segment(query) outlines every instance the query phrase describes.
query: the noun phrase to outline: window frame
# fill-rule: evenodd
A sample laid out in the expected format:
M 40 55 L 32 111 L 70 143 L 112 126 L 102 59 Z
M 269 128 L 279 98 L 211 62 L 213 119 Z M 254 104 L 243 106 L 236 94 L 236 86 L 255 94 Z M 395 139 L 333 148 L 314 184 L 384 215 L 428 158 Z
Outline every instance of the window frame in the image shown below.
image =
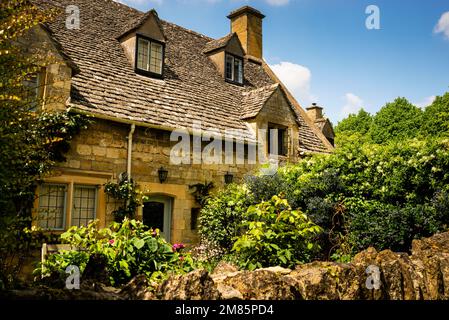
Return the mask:
M 141 34 L 136 34 L 135 55 L 135 64 L 134 68 L 136 73 L 142 75 L 160 79 L 163 78 L 164 74 L 165 60 L 165 49 L 166 47 L 164 42 L 157 40 Z M 158 44 L 162 46 L 162 59 L 161 74 L 157 73 L 138 68 L 138 60 L 139 44 L 139 40 L 141 39 L 145 40 L 149 42 L 150 52 L 151 54 L 151 43 L 153 42 Z M 149 55 L 149 64 L 151 61 L 151 55 Z
M 39 226 L 40 219 L 39 218 L 40 212 L 41 198 L 40 198 L 43 193 L 43 187 L 46 186 L 51 186 L 64 187 L 64 192 L 63 215 L 62 228 L 48 228 L 50 227 L 43 228 L 44 230 L 53 231 L 62 231 L 66 230 L 67 224 L 67 213 L 68 215 L 67 206 L 69 188 L 69 184 L 61 183 L 53 183 L 49 182 L 51 183 L 44 183 L 39 186 L 39 194 L 37 210 L 37 225 Z M 48 227 L 48 222 L 47 225 Z
M 40 69 L 33 73 L 26 76 L 30 77 L 34 77 L 36 80 L 36 84 L 34 88 L 28 84 L 30 83 L 29 79 L 23 81 L 23 86 L 25 90 L 26 94 L 26 99 L 33 100 L 29 102 L 33 105 L 27 110 L 30 112 L 35 113 L 41 110 L 42 106 L 42 103 L 44 103 L 47 77 L 47 71 L 45 67 L 41 67 Z
M 234 84 L 242 86 L 244 85 L 244 61 L 243 57 L 230 53 L 225 51 L 224 58 L 224 75 L 225 81 Z M 237 59 L 241 61 L 242 69 L 242 82 L 236 81 L 235 70 L 235 60 Z M 227 57 L 229 56 L 233 58 L 232 69 L 233 79 L 229 79 L 227 76 L 226 72 L 227 62 Z
M 35 198 L 33 208 L 33 225 L 39 227 L 40 225 L 40 217 L 46 218 L 40 215 L 41 194 L 43 196 L 43 188 L 48 185 L 53 186 L 60 186 L 65 188 L 64 195 L 64 205 L 63 224 L 62 228 L 49 228 L 43 227 L 41 228 L 47 232 L 61 233 L 67 230 L 75 224 L 72 224 L 74 209 L 74 201 L 75 187 L 81 187 L 95 189 L 95 207 L 94 220 L 105 218 L 104 208 L 101 207 L 104 200 L 104 192 L 102 184 L 80 180 L 81 181 L 74 180 L 68 181 L 65 179 L 60 181 L 51 179 L 50 181 L 42 181 L 35 190 Z M 104 226 L 101 222 L 100 225 Z
M 269 156 L 273 156 L 288 157 L 289 155 L 289 128 L 286 126 L 279 125 L 274 123 L 268 123 L 267 130 L 267 155 Z M 271 130 L 276 130 L 274 129 L 278 130 L 278 137 L 277 135 L 278 143 L 278 154 L 275 154 L 271 152 Z M 280 147 L 279 145 L 279 132 L 282 131 L 284 135 L 283 139 L 283 143 Z
M 71 208 L 70 227 L 75 226 L 77 225 L 73 224 L 74 216 L 74 210 L 75 200 L 74 202 L 75 196 L 75 190 L 77 187 L 89 189 L 93 189 L 95 192 L 95 196 L 94 203 L 95 205 L 93 218 L 88 220 L 88 221 L 92 220 L 92 221 L 96 220 L 97 216 L 98 206 L 99 206 L 98 201 L 98 186 L 94 185 L 82 184 L 73 183 L 73 195 L 71 199 Z M 77 218 L 78 222 L 80 221 L 80 218 Z

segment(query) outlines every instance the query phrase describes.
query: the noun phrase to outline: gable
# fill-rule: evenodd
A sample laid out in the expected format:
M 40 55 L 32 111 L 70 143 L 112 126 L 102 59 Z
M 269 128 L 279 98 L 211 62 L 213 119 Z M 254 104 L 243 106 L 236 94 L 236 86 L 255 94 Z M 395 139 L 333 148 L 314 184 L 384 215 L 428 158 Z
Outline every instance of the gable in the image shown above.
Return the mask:
M 136 38 L 137 34 L 156 40 L 160 42 L 165 42 L 165 37 L 158 17 L 156 11 L 151 10 L 144 14 L 141 18 L 132 20 L 130 23 L 129 29 L 123 34 L 118 37 L 118 41 L 119 40 L 125 52 L 126 56 L 130 62 L 133 67 L 135 64 Z
M 256 121 L 265 121 L 281 125 L 292 127 L 292 126 L 296 127 L 298 126 L 296 114 L 292 109 L 288 100 L 287 100 L 280 87 L 278 86 L 268 99 L 264 104 L 262 108 L 256 117 Z
M 234 33 L 234 35 L 229 41 L 225 48 L 225 51 L 240 57 L 242 57 L 245 55 L 241 44 L 237 36 Z
M 165 38 L 161 28 L 160 27 L 159 23 L 157 20 L 158 18 L 154 15 L 156 14 L 152 14 L 150 15 L 149 15 L 145 22 L 135 31 L 137 33 L 162 42 L 164 42 Z

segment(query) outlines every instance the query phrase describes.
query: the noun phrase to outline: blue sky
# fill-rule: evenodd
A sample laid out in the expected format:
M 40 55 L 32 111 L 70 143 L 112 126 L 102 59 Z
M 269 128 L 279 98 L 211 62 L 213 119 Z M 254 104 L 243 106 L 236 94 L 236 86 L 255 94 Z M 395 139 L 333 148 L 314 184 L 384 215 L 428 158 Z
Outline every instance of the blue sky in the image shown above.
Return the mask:
M 350 112 L 356 112 L 361 106 L 373 114 L 385 104 L 401 96 L 424 108 L 435 96 L 449 91 L 449 0 L 429 0 L 425 1 L 399 0 L 208 0 L 119 0 L 142 11 L 155 8 L 161 18 L 215 38 L 221 37 L 230 32 L 230 25 L 226 15 L 231 11 L 243 5 L 251 5 L 264 13 L 264 58 L 294 94 L 304 108 L 316 101 L 325 108 L 326 114 L 335 124 Z M 376 5 L 380 11 L 380 30 L 367 30 L 365 23 L 369 15 L 364 12 L 369 5 Z

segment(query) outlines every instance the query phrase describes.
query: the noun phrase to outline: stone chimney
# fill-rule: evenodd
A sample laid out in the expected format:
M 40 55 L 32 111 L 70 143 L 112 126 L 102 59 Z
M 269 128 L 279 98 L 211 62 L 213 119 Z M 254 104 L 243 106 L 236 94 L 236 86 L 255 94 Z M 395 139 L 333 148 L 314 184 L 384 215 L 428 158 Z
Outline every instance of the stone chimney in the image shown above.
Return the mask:
M 313 103 L 311 107 L 306 108 L 308 116 L 310 117 L 313 122 L 314 120 L 314 122 L 318 120 L 323 119 L 323 112 L 322 114 L 323 108 L 317 105 L 317 103 Z
M 258 59 L 262 59 L 263 55 L 262 36 L 262 21 L 265 16 L 259 11 L 249 6 L 244 6 L 231 12 L 228 17 L 231 21 L 231 32 L 236 32 L 242 45 L 246 55 L 252 56 Z

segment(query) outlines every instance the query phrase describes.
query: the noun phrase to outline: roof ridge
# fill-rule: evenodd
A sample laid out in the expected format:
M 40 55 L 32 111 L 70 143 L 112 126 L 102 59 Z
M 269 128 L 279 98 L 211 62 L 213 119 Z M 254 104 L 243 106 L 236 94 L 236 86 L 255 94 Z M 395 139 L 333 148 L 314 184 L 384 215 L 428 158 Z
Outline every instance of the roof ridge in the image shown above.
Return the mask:
M 141 11 L 126 4 L 116 0 L 104 0 L 102 1 L 107 1 L 112 2 L 116 4 L 136 12 L 139 13 L 145 13 Z
M 164 23 L 168 24 L 172 26 L 180 29 L 191 34 L 205 39 L 211 41 L 217 39 L 212 38 L 209 36 L 202 34 L 198 32 L 181 26 L 175 23 L 162 19 L 159 20 L 163 23 Z

